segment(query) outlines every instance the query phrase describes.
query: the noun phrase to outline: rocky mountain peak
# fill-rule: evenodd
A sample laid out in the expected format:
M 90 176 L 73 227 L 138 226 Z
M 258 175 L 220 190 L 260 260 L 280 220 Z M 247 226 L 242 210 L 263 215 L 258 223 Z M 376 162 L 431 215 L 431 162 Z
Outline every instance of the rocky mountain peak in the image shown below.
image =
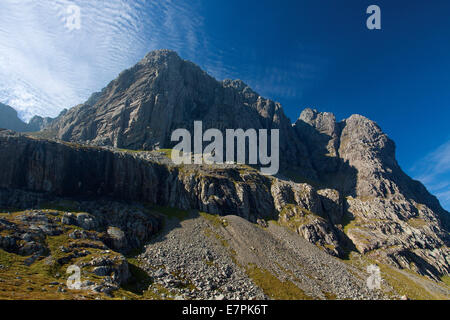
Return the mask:
M 343 154 L 358 153 L 364 157 L 368 157 L 369 155 L 376 155 L 377 159 L 384 163 L 385 166 L 391 167 L 396 165 L 395 156 L 395 144 L 381 129 L 375 122 L 361 115 L 353 115 L 344 121 L 343 122 L 343 128 L 341 138 L 341 143 L 340 147 L 343 153 Z
M 99 145 L 108 145 L 127 149 L 150 150 L 156 147 L 171 148 L 175 143 L 170 141 L 171 132 L 179 128 L 193 130 L 193 123 L 197 120 L 203 121 L 204 129 L 215 128 L 223 131 L 228 128 L 281 129 L 280 138 L 281 149 L 285 157 L 284 162 L 300 166 L 304 175 L 314 177 L 314 172 L 306 156 L 299 162 L 296 154 L 306 155 L 304 148 L 298 140 L 289 120 L 285 115 L 279 103 L 263 98 L 241 80 L 230 80 L 218 81 L 191 62 L 183 60 L 173 51 L 159 50 L 150 53 L 136 65 L 124 71 L 101 92 L 92 96 L 86 103 L 71 109 L 57 120 L 47 129 L 59 139 Z
M 376 261 L 400 268 L 407 268 L 436 280 L 450 272 L 450 222 L 449 215 L 421 183 L 414 181 L 402 171 L 395 158 L 395 144 L 375 122 L 358 114 L 338 122 L 333 114 L 306 108 L 293 126 L 278 103 L 260 96 L 241 80 L 218 81 L 192 63 L 181 59 L 174 51 L 160 50 L 150 53 L 136 65 L 124 71 L 99 93 L 95 93 L 84 103 L 64 112 L 46 128 L 46 135 L 74 143 L 29 138 L 24 135 L 0 131 L 0 161 L 5 169 L 0 172 L 0 195 L 0 203 L 10 208 L 34 199 L 29 191 L 60 197 L 103 196 L 129 201 L 141 201 L 160 205 L 221 215 L 233 215 L 266 225 L 263 219 L 276 219 L 280 225 L 292 229 L 301 237 L 333 255 L 341 257 L 348 251 L 355 251 Z M 169 140 L 174 129 L 183 128 L 193 131 L 193 123 L 198 120 L 203 121 L 203 129 L 280 129 L 280 174 L 272 177 L 262 176 L 252 168 L 232 164 L 205 166 L 177 166 L 155 148 L 172 148 L 175 143 Z M 36 119 L 37 124 L 45 120 Z
M 376 123 L 360 115 L 354 115 L 338 123 L 333 114 L 306 108 L 293 126 L 287 117 L 280 104 L 260 96 L 241 80 L 224 80 L 219 82 L 193 63 L 181 59 L 176 52 L 168 50 L 157 50 L 149 53 L 136 65 L 123 72 L 100 93 L 94 94 L 86 103 L 73 108 L 63 114 L 48 127 L 48 131 L 59 139 L 97 145 L 139 150 L 151 150 L 157 148 L 171 148 L 175 143 L 170 141 L 171 132 L 181 127 L 193 131 L 193 121 L 203 120 L 204 129 L 215 128 L 222 130 L 229 128 L 280 129 L 280 140 L 281 168 L 295 171 L 297 177 L 304 181 L 319 180 L 322 185 L 355 196 L 389 196 L 402 193 L 438 208 L 432 198 L 422 191 L 402 172 L 395 159 L 395 145 Z
M 249 89 L 251 90 L 247 84 L 243 81 L 239 79 L 226 79 L 222 81 L 224 87 L 231 87 L 239 91 L 243 91 L 248 88 Z
M 8 129 L 20 132 L 34 132 L 39 131 L 51 124 L 54 118 L 47 117 L 35 116 L 27 123 L 21 120 L 18 116 L 17 111 L 13 108 L 7 105 L 0 103 L 0 128 Z
M 178 53 L 172 50 L 166 49 L 161 49 L 157 50 L 151 51 L 139 62 L 142 64 L 147 64 L 151 65 L 154 64 L 156 65 L 169 62 L 170 61 L 182 61 L 181 57 L 178 54 Z
M 27 131 L 27 125 L 21 120 L 19 118 L 16 110 L 9 106 L 4 104 L 0 103 L 0 128 L 9 129 L 19 131 Z
M 302 113 L 297 121 L 297 125 L 300 125 L 300 122 L 304 122 L 320 132 L 330 136 L 338 135 L 338 126 L 334 114 L 327 112 L 319 112 L 315 109 L 307 108 L 302 111 Z

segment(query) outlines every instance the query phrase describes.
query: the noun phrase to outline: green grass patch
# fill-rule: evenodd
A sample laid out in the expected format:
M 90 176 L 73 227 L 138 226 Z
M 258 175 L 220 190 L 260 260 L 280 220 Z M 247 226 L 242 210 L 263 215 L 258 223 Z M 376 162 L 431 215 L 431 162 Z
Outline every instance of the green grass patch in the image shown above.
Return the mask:
M 348 260 L 340 260 L 361 270 L 366 271 L 367 266 L 373 264 L 377 265 L 380 269 L 382 278 L 394 289 L 394 292 L 388 292 L 389 295 L 397 294 L 401 296 L 406 295 L 409 299 L 416 300 L 447 300 L 450 298 L 436 291 L 430 293 L 420 282 L 422 281 L 437 284 L 426 277 L 417 274 L 409 270 L 400 270 L 382 263 L 373 260 L 364 255 L 360 255 L 359 253 L 351 253 Z
M 32 132 L 28 132 L 24 134 L 32 138 L 41 139 L 45 139 L 45 140 L 49 139 L 53 139 L 57 137 L 57 135 L 56 133 L 49 130 L 41 130 L 43 131 Z
M 295 231 L 297 231 L 299 227 L 303 226 L 303 225 L 307 224 L 316 219 L 323 219 L 323 218 L 308 210 L 301 207 L 297 205 L 291 204 L 287 204 L 282 210 L 279 215 L 278 223 L 287 227 Z
M 147 152 L 144 150 L 140 150 L 128 149 L 118 148 L 117 150 L 122 152 L 131 153 L 136 153 Z
M 409 299 L 418 300 L 434 300 L 449 299 L 448 296 L 441 295 L 437 293 L 431 293 L 428 291 L 421 285 L 406 275 L 399 271 L 398 271 L 391 267 L 383 264 L 378 264 L 380 268 L 382 277 L 391 285 L 398 294 L 402 295 L 406 295 Z M 423 281 L 431 281 L 427 279 L 423 277 Z
M 289 281 L 282 281 L 280 280 L 270 272 L 264 269 L 258 268 L 255 264 L 250 264 L 246 269 L 246 273 L 253 281 L 257 286 L 261 288 L 266 295 L 273 299 L 280 300 L 311 300 L 312 298 L 304 293 L 305 292 L 293 283 Z
M 95 244 L 102 247 L 104 245 L 99 241 L 69 238 L 68 234 L 79 227 L 71 226 L 64 226 L 64 233 L 57 236 L 46 236 L 42 239 L 47 251 L 43 256 L 34 261 L 31 265 L 25 264 L 26 260 L 30 258 L 29 256 L 23 256 L 13 253 L 9 253 L 0 249 L 0 288 L 0 299 L 33 300 L 88 299 L 94 299 L 97 297 L 107 298 L 105 295 L 91 292 L 86 290 L 72 290 L 65 288 L 66 281 L 69 276 L 66 272 L 68 266 L 72 264 L 78 264 L 82 262 L 87 262 L 96 257 L 105 256 L 104 250 L 90 247 L 83 247 Z M 69 249 L 71 243 L 80 247 L 74 250 L 82 251 L 86 249 L 87 256 L 80 257 L 75 257 L 63 264 L 58 263 L 58 259 L 68 257 L 72 254 L 61 251 L 60 247 L 63 246 Z M 99 277 L 90 272 L 90 268 L 82 268 L 82 281 L 86 280 L 90 280 L 98 283 Z M 15 217 L 24 212 L 14 212 L 7 216 L 8 219 L 17 224 Z M 120 254 L 110 250 L 109 257 Z M 58 216 L 63 212 L 56 211 L 58 215 L 51 218 L 58 220 Z M 58 287 L 64 288 L 67 292 L 58 292 Z
M 150 209 L 159 213 L 160 213 L 169 218 L 175 218 L 181 221 L 186 219 L 189 215 L 188 211 L 176 208 L 161 206 L 152 206 Z
M 228 226 L 228 222 L 222 217 L 218 215 L 211 214 L 203 212 L 199 212 L 200 216 L 201 216 L 207 220 L 211 223 L 216 227 L 226 227 Z
M 446 284 L 446 285 L 450 287 L 450 275 L 445 275 L 441 277 L 441 281 Z
M 95 299 L 96 295 L 90 292 L 79 290 L 68 290 L 65 292 L 57 292 L 58 285 L 52 285 L 52 282 L 58 282 L 64 284 L 66 280 L 65 278 L 66 274 L 62 272 L 59 278 L 52 274 L 51 270 L 52 266 L 46 265 L 43 260 L 36 262 L 29 267 L 24 264 L 26 258 L 12 253 L 8 253 L 0 248 L 0 262 L 4 267 L 0 269 L 0 300 L 4 299 L 25 300 L 44 300 L 81 299 Z
M 174 149 L 158 149 L 160 150 L 156 150 L 160 153 L 164 154 L 166 157 L 171 158 L 172 154 L 172 150 Z
M 347 234 L 350 229 L 357 227 L 357 224 L 355 219 L 351 214 L 347 213 L 343 216 L 341 224 L 342 223 L 344 233 Z

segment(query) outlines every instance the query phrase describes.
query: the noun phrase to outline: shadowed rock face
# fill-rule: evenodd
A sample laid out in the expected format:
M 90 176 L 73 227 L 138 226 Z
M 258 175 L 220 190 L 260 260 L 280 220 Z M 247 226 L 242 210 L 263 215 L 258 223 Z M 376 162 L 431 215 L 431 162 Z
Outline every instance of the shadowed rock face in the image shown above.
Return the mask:
M 375 258 L 410 269 L 413 261 L 416 271 L 435 277 L 449 272 L 448 251 L 448 234 L 443 225 L 441 216 L 426 206 L 400 196 L 396 198 L 359 198 L 347 197 L 344 204 L 343 196 L 339 191 L 332 189 L 317 190 L 306 183 L 297 183 L 259 175 L 258 171 L 250 168 L 237 166 L 188 166 L 176 167 L 168 161 L 157 161 L 152 156 L 153 152 L 130 153 L 94 147 L 32 139 L 9 131 L 1 131 L 0 136 L 0 162 L 5 170 L 0 171 L 0 205 L 14 207 L 33 206 L 44 196 L 101 198 L 106 197 L 131 201 L 138 201 L 186 209 L 195 209 L 219 215 L 234 214 L 254 222 L 261 218 L 279 220 L 280 224 L 287 226 L 309 241 L 319 246 L 332 255 L 343 256 L 347 250 L 353 246 L 362 253 L 375 254 Z M 353 226 L 344 232 L 345 215 L 351 215 Z M 36 192 L 42 195 L 33 197 Z
M 123 72 L 101 92 L 95 94 L 85 103 L 63 113 L 44 130 L 62 140 L 76 142 L 91 146 L 34 140 L 7 132 L 0 133 L 0 162 L 5 170 L 0 171 L 0 187 L 9 190 L 0 193 L 2 203 L 14 200 L 14 190 L 36 191 L 59 196 L 110 196 L 118 199 L 143 201 L 187 209 L 196 209 L 221 215 L 235 214 L 254 222 L 259 218 L 275 218 L 309 241 L 322 247 L 331 254 L 342 256 L 346 250 L 354 249 L 373 258 L 435 278 L 450 271 L 449 230 L 449 215 L 421 183 L 413 180 L 402 171 L 395 158 L 395 145 L 373 121 L 357 114 L 338 123 L 333 115 L 306 108 L 293 126 L 278 103 L 262 98 L 240 80 L 217 81 L 190 62 L 182 60 L 175 52 L 161 50 L 150 53 L 134 67 Z M 170 135 L 177 127 L 192 130 L 194 120 L 202 120 L 205 128 L 280 129 L 280 159 L 283 169 L 289 169 L 305 183 L 295 183 L 281 176 L 277 178 L 260 176 L 257 171 L 235 167 L 177 167 L 166 161 L 157 161 L 146 153 L 130 153 L 104 149 L 96 146 L 110 146 L 129 149 L 150 150 L 156 147 L 171 147 Z
M 101 92 L 97 93 L 84 104 L 71 109 L 63 116 L 58 118 L 49 128 L 61 140 L 85 142 L 97 145 L 108 145 L 121 148 L 140 150 L 151 150 L 158 146 L 162 148 L 169 148 L 177 144 L 170 141 L 171 132 L 179 128 L 185 128 L 192 132 L 194 120 L 203 120 L 203 129 L 216 128 L 225 133 L 225 129 L 280 129 L 281 151 L 284 163 L 298 166 L 303 173 L 314 179 L 315 173 L 306 155 L 306 149 L 296 136 L 289 120 L 284 114 L 279 103 L 261 97 L 240 80 L 226 80 L 219 82 L 192 63 L 181 59 L 174 51 L 160 50 L 150 53 L 132 68 L 124 71 Z
M 54 118 L 46 117 L 34 116 L 30 121 L 28 124 L 26 132 L 36 132 L 41 130 L 48 126 L 53 122 Z
M 156 203 L 165 186 L 157 184 L 167 178 L 168 171 L 156 164 L 149 165 L 143 161 L 136 160 L 130 155 L 110 152 L 98 148 L 76 147 L 54 142 L 33 140 L 7 131 L 3 133 L 0 144 L 2 152 L 0 159 L 2 165 L 0 186 L 4 188 L 43 192 L 59 196 L 97 196 L 102 195 L 116 197 L 120 199 L 133 200 L 146 199 Z
M 4 104 L 0 103 L 0 128 L 8 129 L 18 131 L 20 132 L 27 131 L 27 124 L 18 118 L 18 116 L 17 111 L 12 108 L 11 107 Z
M 426 205 L 439 213 L 444 212 L 437 199 L 426 191 L 424 187 L 418 182 L 413 180 L 402 171 L 395 158 L 395 144 L 381 129 L 376 123 L 360 115 L 354 115 L 338 123 L 333 114 L 309 109 L 305 109 L 294 125 L 296 131 L 302 141 L 306 144 L 314 166 L 323 183 L 338 189 L 346 195 L 350 195 L 354 197 L 370 197 L 381 198 L 402 196 Z
M 0 103 L 0 128 L 12 130 L 20 132 L 30 132 L 39 131 L 43 129 L 50 124 L 54 119 L 47 117 L 34 116 L 28 124 L 24 122 L 19 118 L 16 110 L 11 107 L 4 104 Z

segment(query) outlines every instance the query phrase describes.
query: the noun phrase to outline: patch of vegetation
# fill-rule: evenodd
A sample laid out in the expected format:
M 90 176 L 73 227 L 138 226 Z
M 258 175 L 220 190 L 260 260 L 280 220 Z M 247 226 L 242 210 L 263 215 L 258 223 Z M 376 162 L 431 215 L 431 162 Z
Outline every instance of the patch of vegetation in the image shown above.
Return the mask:
M 143 269 L 139 267 L 137 260 L 131 259 L 127 259 L 128 263 L 129 270 L 132 276 L 130 281 L 126 284 L 122 286 L 123 289 L 142 296 L 144 293 L 153 282 L 151 277 Z
M 164 215 L 169 218 L 175 218 L 181 221 L 186 219 L 189 215 L 188 211 L 176 208 L 163 206 L 158 206 L 154 205 L 156 206 L 152 206 L 149 208 L 151 211 L 155 211 Z
M 28 137 L 38 139 L 51 139 L 55 138 L 56 135 L 52 132 L 47 130 L 43 130 L 41 131 L 33 132 L 29 132 L 25 133 Z
M 353 228 L 357 227 L 358 225 L 356 222 L 355 218 L 350 214 L 349 213 L 345 213 L 342 219 L 341 225 L 342 223 L 344 233 L 347 234 L 350 229 Z
M 407 222 L 410 226 L 414 228 L 419 229 L 427 225 L 427 223 L 424 219 L 418 218 L 410 218 L 412 219 L 408 219 Z
M 82 299 L 94 299 L 98 297 L 105 299 L 116 298 L 85 290 L 74 290 L 66 288 L 66 281 L 69 276 L 66 272 L 68 266 L 74 264 L 78 265 L 90 261 L 94 258 L 108 256 L 111 260 L 121 255 L 111 250 L 108 251 L 90 246 L 96 245 L 100 248 L 104 245 L 99 241 L 80 239 L 72 239 L 67 235 L 79 227 L 65 225 L 63 234 L 55 236 L 44 236 L 43 243 L 47 249 L 45 253 L 31 264 L 25 262 L 31 256 L 23 256 L 13 253 L 8 253 L 0 248 L 0 299 L 39 300 Z M 89 280 L 98 283 L 102 278 L 92 273 L 92 267 L 86 267 L 81 270 L 82 281 Z M 71 256 L 73 252 L 64 252 L 61 247 L 69 248 L 72 244 L 76 246 L 78 251 L 83 251 L 86 255 L 79 257 Z M 13 219 L 18 215 L 23 215 L 25 212 L 14 212 L 3 215 L 13 222 L 19 224 L 20 220 Z M 65 212 L 54 211 L 51 218 L 60 224 L 59 217 Z M 123 297 L 130 294 L 121 289 L 116 293 Z M 66 258 L 65 262 L 62 262 L 61 258 Z
M 230 247 L 230 246 L 227 240 L 225 239 L 219 234 L 210 228 L 208 227 L 203 230 L 203 231 L 206 236 L 211 238 L 212 237 L 216 238 L 220 243 L 223 247 L 227 248 Z
M 139 149 L 137 150 L 133 149 L 117 148 L 116 150 L 121 152 L 132 153 L 137 153 L 148 152 L 145 150 Z
M 227 227 L 228 225 L 228 224 L 227 220 L 222 217 L 218 215 L 211 214 L 203 212 L 199 212 L 200 216 L 201 216 L 210 222 L 214 226 L 218 228 L 219 227 Z
M 172 157 L 172 153 L 173 149 L 160 149 L 156 151 L 158 151 L 158 152 L 163 154 L 167 157 L 170 158 Z
M 258 171 L 257 173 L 258 168 L 255 166 L 248 165 L 244 164 L 239 164 L 238 168 L 237 168 L 239 173 L 242 174 L 256 173 L 257 175 Z
M 76 150 L 101 150 L 101 147 L 92 145 L 80 144 L 81 143 L 71 142 L 67 141 L 59 140 L 59 143 L 64 144 L 64 145 Z
M 212 261 L 205 259 L 204 260 L 205 264 L 210 267 L 214 267 L 217 268 L 217 264 L 213 261 Z
M 360 196 L 355 199 L 359 200 L 363 202 L 366 202 L 371 201 L 375 199 L 375 197 L 371 196 Z
M 57 283 L 62 285 L 65 284 L 65 272 L 60 274 L 54 272 L 52 265 L 47 265 L 45 260 L 38 261 L 29 266 L 24 263 L 27 257 L 23 257 L 15 254 L 6 252 L 0 248 L 0 264 L 4 266 L 0 270 L 0 299 L 31 300 L 51 300 L 74 299 L 94 299 L 96 295 L 90 292 L 79 290 L 68 290 L 65 292 L 59 292 Z
M 445 275 L 441 277 L 441 281 L 446 284 L 446 285 L 450 287 L 450 275 Z
M 409 299 L 416 300 L 447 300 L 450 298 L 438 292 L 431 292 L 424 287 L 419 281 L 432 282 L 431 280 L 425 277 L 408 270 L 400 270 L 388 265 L 373 260 L 364 255 L 353 253 L 349 255 L 349 260 L 341 260 L 365 272 L 367 267 L 372 264 L 377 265 L 380 269 L 382 279 L 387 282 L 388 285 L 393 288 L 395 292 L 386 292 L 390 295 L 396 294 L 401 296 L 406 295 Z M 434 281 L 433 284 L 437 284 Z
M 421 285 L 417 282 L 413 280 L 399 270 L 398 271 L 391 267 L 383 264 L 378 263 L 380 268 L 382 277 L 391 285 L 398 294 L 402 295 L 406 295 L 409 299 L 418 300 L 434 300 L 449 299 L 445 296 L 437 293 L 432 293 L 427 290 Z M 425 281 L 431 281 L 426 278 L 418 275 L 413 275 L 413 276 L 422 278 Z
M 325 296 L 327 300 L 336 300 L 337 298 L 337 296 L 335 294 L 327 292 L 323 292 L 323 293 Z
M 255 264 L 250 264 L 246 269 L 246 273 L 253 281 L 257 286 L 261 288 L 266 295 L 273 299 L 280 300 L 311 300 L 312 298 L 304 293 L 305 292 L 293 283 L 289 281 L 282 281 L 280 280 L 270 272 L 264 269 L 258 268 Z

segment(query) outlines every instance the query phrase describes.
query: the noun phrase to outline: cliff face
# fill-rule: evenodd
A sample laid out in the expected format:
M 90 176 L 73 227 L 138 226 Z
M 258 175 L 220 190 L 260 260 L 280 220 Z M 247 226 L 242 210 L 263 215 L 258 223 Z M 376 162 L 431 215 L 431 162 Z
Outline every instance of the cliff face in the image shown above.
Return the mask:
M 28 124 L 24 122 L 19 118 L 16 110 L 11 107 L 4 104 L 0 103 L 0 128 L 12 130 L 20 132 L 30 132 L 39 131 L 50 125 L 54 118 L 35 116 L 33 117 Z
M 110 152 L 97 148 L 83 147 L 79 146 L 75 147 L 60 143 L 30 139 L 23 136 L 13 134 L 9 131 L 3 131 L 0 148 L 4 151 L 0 157 L 3 169 L 1 173 L 1 181 L 0 185 L 4 188 L 43 192 L 59 196 L 95 196 L 102 195 L 131 200 L 136 200 L 145 198 L 156 203 L 161 195 L 160 191 L 164 186 L 157 184 L 163 180 L 168 172 L 156 164 L 149 165 L 141 161 L 137 161 L 130 155 Z
M 20 207 L 34 204 L 32 198 L 28 204 L 20 194 L 16 194 L 11 190 L 20 190 L 39 193 L 43 196 L 100 198 L 105 197 L 150 203 L 184 209 L 194 209 L 220 215 L 237 215 L 254 222 L 273 219 L 294 230 L 301 236 L 333 255 L 342 256 L 354 245 L 362 253 L 373 254 L 375 258 L 401 267 L 412 268 L 420 273 L 436 277 L 449 271 L 448 233 L 443 226 L 441 217 L 425 205 L 416 203 L 406 199 L 376 198 L 372 199 L 346 197 L 336 189 L 317 189 L 305 183 L 297 183 L 260 175 L 258 171 L 249 167 L 236 165 L 208 166 L 176 166 L 157 152 L 124 152 L 95 147 L 33 139 L 4 130 L 0 135 L 0 161 L 5 169 L 0 172 L 1 201 L 3 206 Z M 346 222 L 349 214 L 354 221 Z
M 301 174 L 314 179 L 315 173 L 307 156 L 305 147 L 297 138 L 289 120 L 278 103 L 261 97 L 240 80 L 227 80 L 220 82 L 211 77 L 194 64 L 183 60 L 174 51 L 160 50 L 149 53 L 145 58 L 132 68 L 124 71 L 101 92 L 95 94 L 84 104 L 74 107 L 54 122 L 48 129 L 58 138 L 67 141 L 75 141 L 97 145 L 106 145 L 122 148 L 140 150 L 151 150 L 158 146 L 162 148 L 168 148 L 177 144 L 170 141 L 171 132 L 179 128 L 185 128 L 192 132 L 194 121 L 200 119 L 203 123 L 203 129 L 216 128 L 223 131 L 228 128 L 280 129 L 280 152 L 283 156 L 282 161 L 285 165 L 296 166 Z
M 4 104 L 0 103 L 0 128 L 8 129 L 18 131 L 20 132 L 27 131 L 27 124 L 18 118 L 18 115 L 16 110 L 15 110 L 11 107 Z

